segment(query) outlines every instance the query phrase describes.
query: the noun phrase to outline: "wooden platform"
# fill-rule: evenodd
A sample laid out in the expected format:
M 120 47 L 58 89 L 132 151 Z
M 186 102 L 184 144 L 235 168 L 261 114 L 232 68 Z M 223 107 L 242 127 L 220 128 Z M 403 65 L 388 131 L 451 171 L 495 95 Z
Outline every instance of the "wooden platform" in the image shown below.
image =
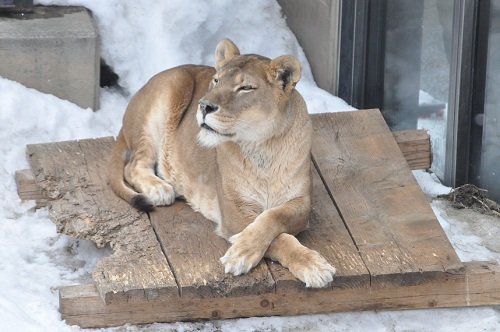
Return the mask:
M 93 240 L 98 246 L 111 245 L 114 254 L 99 261 L 93 274 L 94 284 L 60 288 L 60 312 L 68 324 L 92 327 L 171 321 L 278 315 L 289 315 L 358 310 L 444 307 L 500 304 L 500 268 L 496 264 L 484 262 L 461 263 L 410 171 L 407 160 L 417 160 L 416 165 L 429 165 L 424 157 L 407 158 L 429 143 L 411 143 L 406 134 L 399 134 L 400 146 L 409 153 L 406 160 L 378 110 L 365 110 L 354 112 L 314 115 L 313 165 L 313 206 L 309 229 L 297 236 L 303 244 L 319 251 L 337 270 L 332 286 L 322 290 L 307 289 L 284 268 L 270 261 L 263 261 L 247 275 L 234 277 L 225 274 L 219 260 L 229 245 L 214 234 L 214 225 L 181 201 L 148 215 L 139 213 L 114 195 L 106 184 L 105 167 L 113 138 L 31 145 L 26 148 L 31 170 L 17 172 L 18 188 L 21 197 L 36 199 L 39 205 L 47 205 L 59 232 L 83 239 Z

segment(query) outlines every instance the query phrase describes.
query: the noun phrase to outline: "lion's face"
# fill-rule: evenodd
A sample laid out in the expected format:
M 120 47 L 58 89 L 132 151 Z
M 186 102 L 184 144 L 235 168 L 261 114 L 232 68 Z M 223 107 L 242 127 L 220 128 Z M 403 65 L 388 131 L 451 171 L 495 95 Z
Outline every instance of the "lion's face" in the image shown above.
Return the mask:
M 271 61 L 255 56 L 238 56 L 218 71 L 214 76 L 211 82 L 207 93 L 199 102 L 199 107 L 197 113 L 197 119 L 201 129 L 199 138 L 202 144 L 213 146 L 226 140 L 243 141 L 250 141 L 266 139 L 272 134 L 276 119 L 279 115 L 279 107 L 275 89 L 265 77 L 265 67 Z
M 201 129 L 198 138 L 199 142 L 203 145 L 212 147 L 229 140 L 237 142 L 263 141 L 271 137 L 277 130 L 282 122 L 281 119 L 290 93 L 300 77 L 300 66 L 295 58 L 288 56 L 280 57 L 274 60 L 256 55 L 239 55 L 239 51 L 232 42 L 225 40 L 218 44 L 216 52 L 216 72 L 204 97 L 200 99 L 197 114 L 197 120 Z

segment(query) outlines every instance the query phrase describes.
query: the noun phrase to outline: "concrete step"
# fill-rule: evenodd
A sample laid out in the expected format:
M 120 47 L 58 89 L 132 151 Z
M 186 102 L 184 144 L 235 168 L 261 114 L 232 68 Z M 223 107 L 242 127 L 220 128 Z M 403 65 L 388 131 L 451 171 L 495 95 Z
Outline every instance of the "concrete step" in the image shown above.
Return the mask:
M 97 110 L 99 106 L 99 60 L 100 56 L 98 32 L 90 12 L 82 7 L 35 6 L 32 13 L 16 14 L 0 14 L 0 76 L 17 81 L 28 87 L 42 91 L 70 101 L 82 107 Z

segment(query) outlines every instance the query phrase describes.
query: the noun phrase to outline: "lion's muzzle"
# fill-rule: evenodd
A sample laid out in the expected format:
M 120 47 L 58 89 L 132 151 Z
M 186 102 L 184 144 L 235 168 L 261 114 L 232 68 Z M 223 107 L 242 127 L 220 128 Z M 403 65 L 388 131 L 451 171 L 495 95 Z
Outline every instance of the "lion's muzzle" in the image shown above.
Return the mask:
M 199 101 L 199 107 L 204 119 L 205 119 L 206 115 L 212 113 L 213 113 L 219 110 L 219 106 L 203 99 Z

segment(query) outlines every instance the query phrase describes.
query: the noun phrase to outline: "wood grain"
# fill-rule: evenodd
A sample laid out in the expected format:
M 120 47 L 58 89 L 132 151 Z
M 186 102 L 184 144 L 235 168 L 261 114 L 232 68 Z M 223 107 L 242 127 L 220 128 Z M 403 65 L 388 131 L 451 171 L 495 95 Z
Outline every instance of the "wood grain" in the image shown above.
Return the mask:
M 163 254 L 147 215 L 141 214 L 115 195 L 107 185 L 106 176 L 106 166 L 113 138 L 103 138 L 77 141 L 30 145 L 27 146 L 27 154 L 37 184 L 45 196 L 52 200 L 50 204 L 49 215 L 56 225 L 58 232 L 77 238 L 94 241 L 99 247 L 110 245 L 114 254 L 99 261 L 93 275 L 98 290 L 106 303 L 123 298 L 153 298 L 161 294 L 178 297 L 178 289 L 173 275 Z
M 407 162 L 409 167 L 413 170 L 424 169 L 429 169 L 432 164 L 432 152 L 430 138 L 427 130 L 419 129 L 421 130 L 406 130 L 393 132 L 393 136 Z
M 408 166 L 392 135 L 378 110 L 365 110 L 334 114 L 322 114 L 313 118 L 315 133 L 313 137 L 313 158 L 329 191 L 372 277 L 372 281 L 408 284 L 421 282 L 437 271 L 444 271 L 460 268 L 461 264 L 457 256 L 436 219 L 426 199 L 412 175 Z
M 318 251 L 331 264 L 337 269 L 336 274 L 332 283 L 332 287 L 337 288 L 357 288 L 366 286 L 370 281 L 370 275 L 363 261 L 333 203 L 326 190 L 316 169 L 313 166 L 313 185 L 312 208 L 309 229 L 300 233 L 297 237 L 302 244 L 311 249 Z M 276 282 L 278 291 L 288 292 L 292 288 L 298 290 L 306 291 L 302 282 L 293 277 L 287 269 L 276 263 L 268 262 L 269 266 Z
M 21 200 L 36 200 L 36 208 L 44 207 L 48 205 L 48 202 L 45 195 L 42 192 L 40 188 L 36 183 L 32 170 L 19 170 L 15 172 L 15 179 L 18 195 Z
M 500 304 L 500 267 L 494 263 L 480 262 L 465 263 L 463 270 L 447 273 L 442 273 L 431 281 L 412 286 L 388 285 L 384 288 L 372 289 L 368 287 L 326 289 L 306 292 L 293 290 L 283 294 L 273 293 L 257 295 L 188 299 L 180 298 L 170 301 L 146 301 L 130 303 L 122 302 L 106 306 L 101 300 L 98 293 L 93 285 L 84 285 L 64 287 L 60 289 L 60 311 L 67 324 L 74 324 L 84 327 L 104 327 L 122 325 L 127 323 L 134 324 L 202 319 L 224 319 L 242 317 L 308 314 L 366 310 L 435 308 L 442 307 L 464 307 Z
M 175 202 L 172 206 L 160 208 L 150 214 L 151 221 L 166 256 L 170 264 L 178 282 L 182 298 L 203 298 L 236 295 L 255 295 L 274 291 L 275 284 L 267 265 L 263 261 L 247 274 L 235 277 L 224 273 L 224 267 L 219 260 L 229 247 L 228 243 L 222 238 L 215 234 L 215 224 L 206 219 L 199 213 L 195 212 L 184 202 Z

